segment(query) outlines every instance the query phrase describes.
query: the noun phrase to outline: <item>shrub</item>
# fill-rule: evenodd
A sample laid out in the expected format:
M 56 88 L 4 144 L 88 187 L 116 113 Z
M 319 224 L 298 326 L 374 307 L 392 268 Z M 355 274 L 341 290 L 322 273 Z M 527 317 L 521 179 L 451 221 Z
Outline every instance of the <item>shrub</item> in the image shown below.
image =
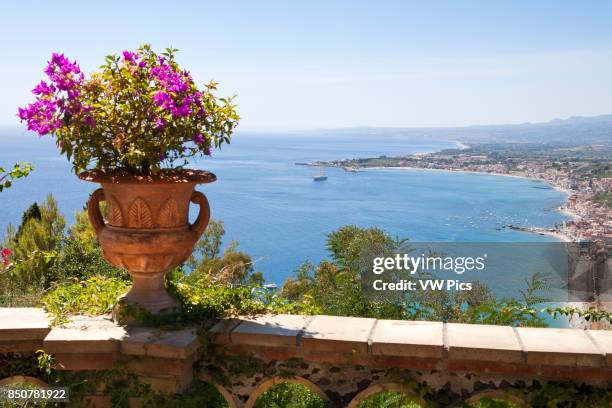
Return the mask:
M 59 284 L 49 292 L 42 300 L 45 309 L 54 316 L 56 322 L 64 322 L 69 314 L 76 314 L 97 315 L 110 313 L 116 303 L 119 296 L 128 290 L 130 282 L 124 279 L 118 278 L 92 277 L 84 281 L 75 280 L 71 282 Z

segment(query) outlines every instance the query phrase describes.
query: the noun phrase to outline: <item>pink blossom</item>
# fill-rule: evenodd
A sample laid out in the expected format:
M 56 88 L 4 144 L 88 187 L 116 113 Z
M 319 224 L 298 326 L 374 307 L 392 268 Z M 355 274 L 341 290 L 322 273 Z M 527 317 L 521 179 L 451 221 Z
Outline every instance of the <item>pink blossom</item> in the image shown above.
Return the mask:
M 125 61 L 133 63 L 138 59 L 138 55 L 132 52 L 126 50 L 122 52 Z
M 47 84 L 45 81 L 41 81 L 32 91 L 33 94 L 38 95 L 46 95 L 48 96 L 54 93 L 56 90 L 55 86 Z
M 158 117 L 155 120 L 155 124 L 156 128 L 158 128 L 163 129 L 166 125 L 166 120 L 162 118 Z
M 193 141 L 198 144 L 204 143 L 207 140 L 201 135 L 203 134 L 199 133 L 193 136 Z
M 83 121 L 87 126 L 91 127 L 95 127 L 96 123 L 95 119 L 91 116 L 90 117 L 89 115 L 85 117 Z
M 76 62 L 71 62 L 62 54 L 53 53 L 50 61 L 45 71 L 52 83 L 54 83 L 59 90 L 64 91 L 74 90 L 83 80 L 84 76 Z
M 36 131 L 41 136 L 52 132 L 61 127 L 61 121 L 58 121 L 56 116 L 58 108 L 56 103 L 54 100 L 44 99 L 40 99 L 23 108 L 18 108 L 18 115 L 21 120 L 27 122 L 28 130 Z

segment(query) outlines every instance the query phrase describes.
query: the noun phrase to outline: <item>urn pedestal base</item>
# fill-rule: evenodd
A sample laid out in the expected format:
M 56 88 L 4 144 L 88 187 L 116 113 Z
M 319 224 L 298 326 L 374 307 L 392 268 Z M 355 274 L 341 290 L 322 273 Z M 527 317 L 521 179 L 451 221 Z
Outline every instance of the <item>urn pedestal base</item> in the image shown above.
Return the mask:
M 164 285 L 165 272 L 161 273 L 136 273 L 132 272 L 133 284 L 130 290 L 119 298 L 117 303 L 113 310 L 112 316 L 115 323 L 133 325 L 138 324 L 138 320 L 136 316 L 140 310 L 153 315 L 161 316 L 178 312 L 180 307 L 180 303 L 168 293 Z

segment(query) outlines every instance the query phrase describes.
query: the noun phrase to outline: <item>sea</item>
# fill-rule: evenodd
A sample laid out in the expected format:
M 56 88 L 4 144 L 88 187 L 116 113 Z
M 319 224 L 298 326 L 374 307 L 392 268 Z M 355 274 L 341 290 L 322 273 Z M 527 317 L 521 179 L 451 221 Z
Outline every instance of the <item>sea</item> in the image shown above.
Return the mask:
M 530 274 L 546 267 L 546 244 L 558 243 L 555 238 L 504 228 L 508 224 L 527 226 L 549 227 L 568 219 L 555 209 L 566 201 L 567 195 L 539 181 L 483 174 L 438 171 L 391 169 L 374 169 L 352 173 L 337 169 L 326 169 L 326 181 L 312 181 L 317 169 L 295 163 L 351 158 L 372 157 L 431 152 L 458 146 L 454 141 L 434 141 L 388 135 L 325 134 L 313 131 L 306 133 L 237 132 L 231 143 L 209 157 L 195 161 L 191 167 L 210 170 L 217 175 L 217 182 L 197 187 L 209 198 L 213 218 L 223 221 L 226 230 L 225 243 L 236 240 L 239 248 L 252 256 L 256 270 L 263 273 L 268 283 L 280 285 L 306 261 L 316 263 L 329 257 L 326 247 L 326 235 L 342 226 L 352 224 L 364 227 L 380 227 L 394 237 L 405 238 L 414 243 L 481 243 L 507 247 L 526 244 L 532 248 L 543 248 L 507 262 L 516 270 L 498 269 L 486 278 L 501 297 L 517 295 Z M 18 224 L 22 213 L 31 203 L 43 201 L 47 194 L 53 194 L 70 224 L 74 219 L 74 211 L 83 209 L 89 194 L 98 186 L 79 180 L 72 172 L 70 163 L 58 151 L 51 136 L 38 137 L 22 130 L 0 130 L 0 166 L 7 167 L 20 160 L 35 164 L 35 172 L 0 194 L 0 231 L 4 231 L 9 223 Z M 192 219 L 198 210 L 192 207 Z

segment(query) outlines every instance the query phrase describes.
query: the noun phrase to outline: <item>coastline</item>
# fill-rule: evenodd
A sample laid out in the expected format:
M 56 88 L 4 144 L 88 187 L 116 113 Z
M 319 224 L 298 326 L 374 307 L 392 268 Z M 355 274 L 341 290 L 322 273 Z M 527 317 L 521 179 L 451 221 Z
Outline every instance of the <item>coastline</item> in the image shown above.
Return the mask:
M 556 211 L 574 220 L 579 220 L 581 217 L 567 208 L 567 200 L 571 192 L 542 179 L 531 177 L 525 175 L 475 171 L 471 170 L 453 169 L 448 169 L 428 168 L 404 166 L 397 167 L 374 166 L 376 167 L 362 167 L 358 170 L 385 170 L 392 169 L 414 171 L 435 171 L 444 172 L 467 173 L 485 175 L 509 177 L 542 182 L 548 185 L 552 188 L 567 195 L 565 204 L 555 208 Z M 572 237 L 560 230 L 554 230 L 538 227 L 522 227 L 515 229 L 531 233 L 550 236 L 564 242 L 575 242 Z

